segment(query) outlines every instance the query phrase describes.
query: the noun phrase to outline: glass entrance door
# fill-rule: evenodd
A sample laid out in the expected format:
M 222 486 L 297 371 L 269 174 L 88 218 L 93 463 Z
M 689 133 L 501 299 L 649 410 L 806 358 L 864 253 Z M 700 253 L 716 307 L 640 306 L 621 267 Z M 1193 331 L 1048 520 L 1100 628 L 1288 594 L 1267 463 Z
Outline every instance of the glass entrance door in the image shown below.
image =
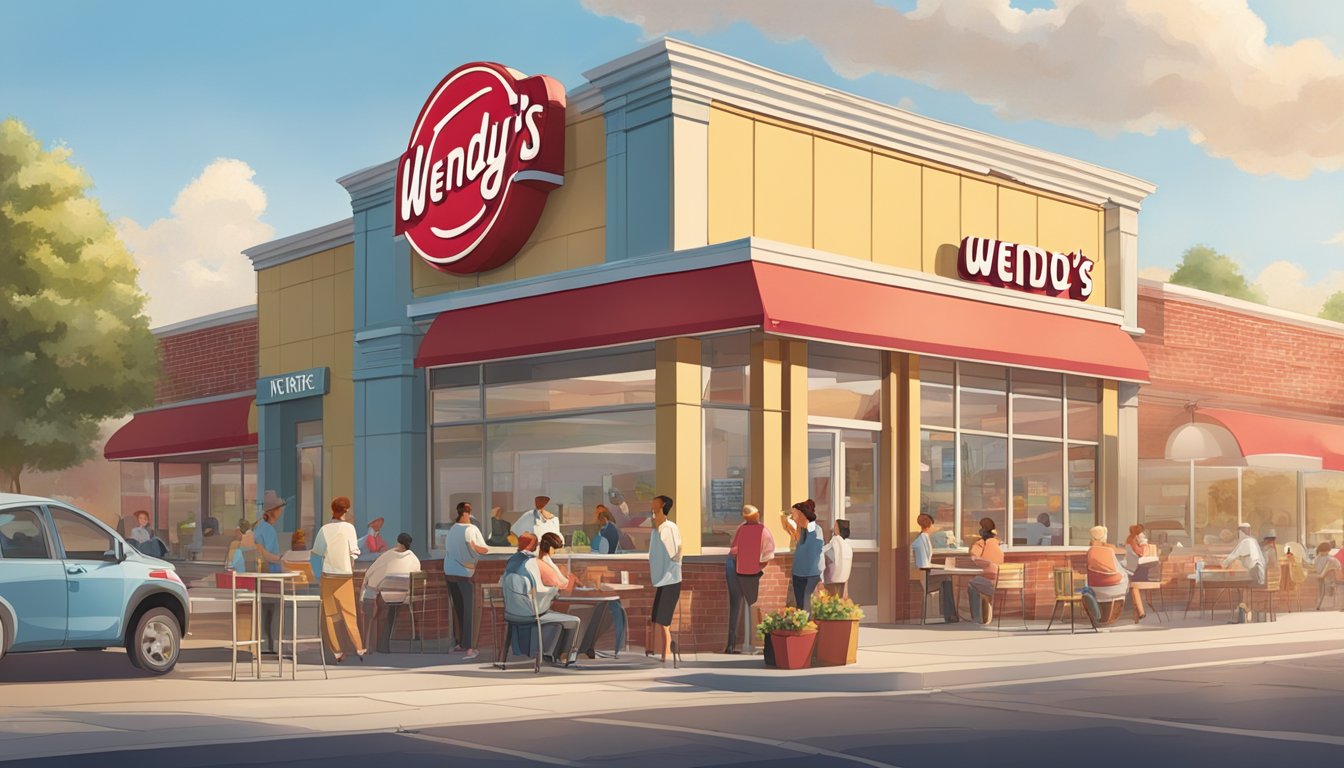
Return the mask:
M 808 489 L 817 507 L 818 522 L 829 542 L 835 519 L 848 520 L 850 525 L 849 542 L 855 552 L 848 588 L 849 596 L 860 604 L 877 605 L 876 545 L 878 518 L 878 433 L 870 430 L 814 427 L 809 431 L 808 452 Z

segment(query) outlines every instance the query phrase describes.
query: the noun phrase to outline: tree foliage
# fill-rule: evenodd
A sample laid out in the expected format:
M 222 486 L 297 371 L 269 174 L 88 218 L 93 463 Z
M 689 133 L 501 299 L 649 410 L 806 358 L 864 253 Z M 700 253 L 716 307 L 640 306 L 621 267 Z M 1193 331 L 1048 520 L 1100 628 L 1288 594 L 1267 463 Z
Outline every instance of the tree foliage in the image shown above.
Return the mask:
M 59 146 L 47 151 L 20 121 L 9 119 L 0 122 L 0 471 L 9 478 L 11 491 L 20 490 L 19 476 L 25 469 L 56 470 L 72 466 L 91 456 L 102 421 L 151 404 L 159 367 L 156 344 L 143 311 L 145 298 L 136 285 L 136 265 L 95 199 L 87 196 L 91 183 L 84 171 L 70 163 L 70 150 Z
M 1265 296 L 1248 282 L 1241 272 L 1239 264 L 1231 258 L 1205 245 L 1196 245 L 1186 250 L 1179 265 L 1168 282 L 1187 286 L 1239 299 L 1260 303 L 1265 303 Z
M 1338 291 L 1326 299 L 1319 314 L 1321 318 L 1337 322 L 1344 323 L 1344 291 Z

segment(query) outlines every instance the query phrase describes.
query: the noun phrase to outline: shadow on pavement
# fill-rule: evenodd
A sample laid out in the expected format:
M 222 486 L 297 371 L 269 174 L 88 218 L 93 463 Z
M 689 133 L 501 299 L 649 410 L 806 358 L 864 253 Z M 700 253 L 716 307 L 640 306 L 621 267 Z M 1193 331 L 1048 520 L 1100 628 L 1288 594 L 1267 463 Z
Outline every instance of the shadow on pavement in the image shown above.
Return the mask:
M 731 692 L 870 693 L 923 689 L 923 675 L 909 672 L 885 671 L 862 673 L 818 673 L 802 674 L 785 671 L 778 671 L 770 674 L 730 674 L 710 672 L 686 675 L 669 679 L 664 682 L 687 686 L 686 690 L 703 689 Z
M 144 679 L 152 676 L 132 666 L 123 649 L 110 649 L 103 651 L 56 651 L 7 655 L 0 663 L 0 683 L 25 683 Z

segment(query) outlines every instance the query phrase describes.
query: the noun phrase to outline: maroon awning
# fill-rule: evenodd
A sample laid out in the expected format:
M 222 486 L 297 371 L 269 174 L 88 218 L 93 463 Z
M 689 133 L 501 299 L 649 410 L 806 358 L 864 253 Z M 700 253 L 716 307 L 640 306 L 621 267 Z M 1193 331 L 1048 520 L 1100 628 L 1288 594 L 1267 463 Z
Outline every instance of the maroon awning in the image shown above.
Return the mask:
M 420 346 L 415 365 L 429 367 L 588 348 L 743 328 L 760 328 L 773 334 L 868 346 L 936 356 L 1074 373 L 1093 377 L 1148 382 L 1146 359 L 1131 337 L 1115 324 L 971 300 L 959 297 L 758 262 L 742 262 L 718 267 L 656 275 L 447 311 L 435 318 Z
M 145 459 L 218 450 L 256 448 L 258 441 L 257 433 L 249 431 L 249 413 L 255 398 L 252 394 L 200 403 L 163 407 L 136 413 L 129 422 L 117 430 L 106 443 L 103 454 L 107 460 Z

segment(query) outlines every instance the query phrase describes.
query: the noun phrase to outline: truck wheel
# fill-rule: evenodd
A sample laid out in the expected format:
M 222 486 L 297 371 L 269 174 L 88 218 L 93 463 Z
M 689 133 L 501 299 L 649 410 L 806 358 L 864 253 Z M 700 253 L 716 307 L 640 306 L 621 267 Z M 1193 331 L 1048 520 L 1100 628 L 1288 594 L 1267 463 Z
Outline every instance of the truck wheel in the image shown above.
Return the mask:
M 139 619 L 127 650 L 134 666 L 156 675 L 162 675 L 172 670 L 177 662 L 179 656 L 181 643 L 181 632 L 178 620 L 167 608 L 154 608 L 143 614 Z

